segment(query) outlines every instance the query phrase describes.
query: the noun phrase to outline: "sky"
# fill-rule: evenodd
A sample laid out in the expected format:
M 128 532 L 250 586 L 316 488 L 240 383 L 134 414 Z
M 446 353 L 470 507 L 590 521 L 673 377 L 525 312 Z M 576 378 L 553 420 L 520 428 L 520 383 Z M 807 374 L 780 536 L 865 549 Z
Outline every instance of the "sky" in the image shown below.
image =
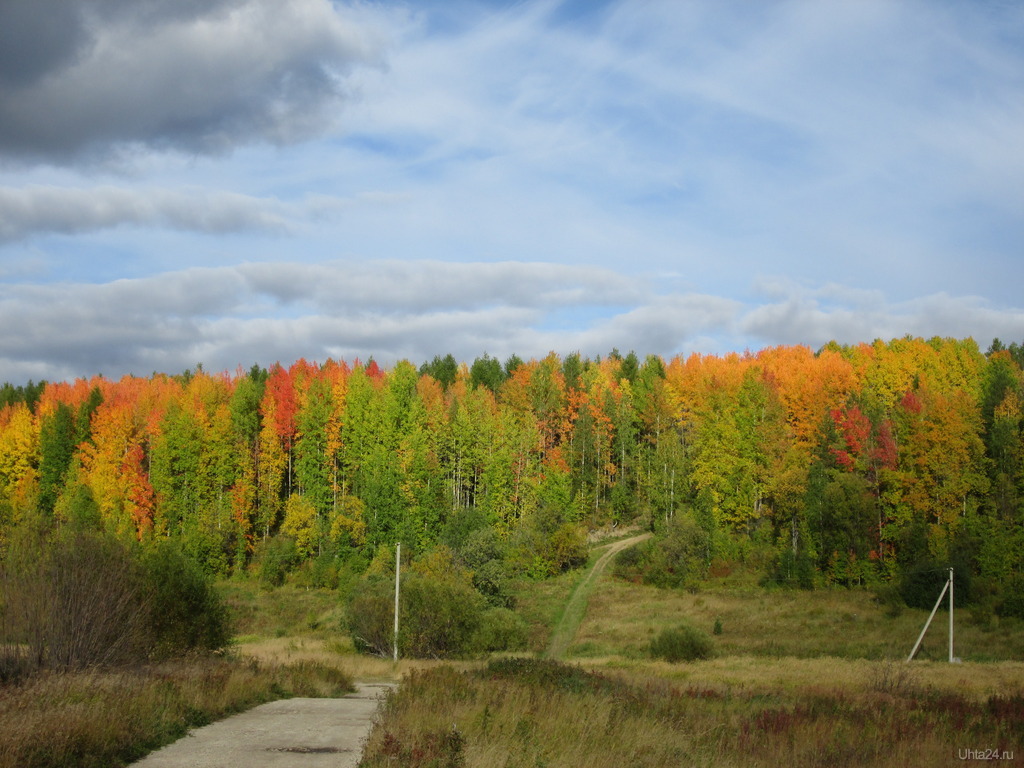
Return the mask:
M 458 359 L 633 350 L 665 357 L 913 336 L 973 337 L 984 351 L 992 339 L 1024 341 L 1024 3 L 1007 0 L 563 0 L 352 1 L 306 0 L 0 0 L 0 382 L 178 372 L 201 364 L 209 371 L 325 358 L 421 362 L 450 352 Z

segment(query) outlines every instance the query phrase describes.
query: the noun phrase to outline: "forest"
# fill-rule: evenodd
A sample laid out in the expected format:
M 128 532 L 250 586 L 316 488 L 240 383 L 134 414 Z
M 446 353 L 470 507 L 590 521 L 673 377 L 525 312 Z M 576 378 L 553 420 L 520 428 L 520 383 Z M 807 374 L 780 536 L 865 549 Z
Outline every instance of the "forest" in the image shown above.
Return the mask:
M 353 582 L 400 543 L 413 557 L 445 547 L 459 557 L 484 595 L 506 574 L 542 579 L 586 559 L 586 532 L 618 525 L 694 532 L 704 564 L 762 558 L 767 581 L 798 586 L 879 586 L 955 564 L 965 597 L 989 601 L 1000 614 L 1024 616 L 1024 348 L 995 341 L 984 353 L 973 340 L 904 338 L 854 345 L 778 346 L 753 353 L 662 358 L 617 352 L 593 359 L 576 354 L 502 362 L 485 354 L 470 364 L 439 356 L 423 364 L 333 361 L 214 373 L 202 370 L 112 380 L 102 377 L 0 388 L 0 541 L 28 522 L 102 529 L 139 544 L 171 538 L 212 576 L 252 573 L 274 584 L 291 578 L 328 586 Z

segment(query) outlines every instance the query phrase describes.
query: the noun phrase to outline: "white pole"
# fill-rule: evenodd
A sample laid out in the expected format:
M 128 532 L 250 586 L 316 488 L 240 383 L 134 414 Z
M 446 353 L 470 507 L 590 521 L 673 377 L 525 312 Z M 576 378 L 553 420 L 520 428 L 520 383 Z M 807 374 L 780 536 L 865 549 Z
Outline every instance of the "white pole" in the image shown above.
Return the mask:
M 399 588 L 400 566 L 400 541 L 396 547 L 396 565 L 395 588 L 394 623 L 393 658 L 394 662 L 397 662 L 398 658 L 399 615 Z
M 953 593 L 953 568 L 949 568 L 949 573 L 949 658 L 949 663 L 954 663 L 953 631 L 954 598 Z

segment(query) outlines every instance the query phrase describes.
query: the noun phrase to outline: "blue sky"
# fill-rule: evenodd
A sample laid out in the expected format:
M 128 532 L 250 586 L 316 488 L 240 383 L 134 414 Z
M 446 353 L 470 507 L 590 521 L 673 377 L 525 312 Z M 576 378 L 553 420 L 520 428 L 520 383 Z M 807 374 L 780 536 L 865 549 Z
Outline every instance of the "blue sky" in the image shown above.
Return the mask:
M 872 1 L 800 2 L 358 2 L 247 0 L 9 0 L 0 6 L 0 356 L 0 381 L 182 370 L 201 362 L 210 370 L 329 357 L 419 361 L 451 351 L 457 358 L 625 350 L 666 355 L 921 335 L 1024 341 L 1024 5 L 1013 2 Z

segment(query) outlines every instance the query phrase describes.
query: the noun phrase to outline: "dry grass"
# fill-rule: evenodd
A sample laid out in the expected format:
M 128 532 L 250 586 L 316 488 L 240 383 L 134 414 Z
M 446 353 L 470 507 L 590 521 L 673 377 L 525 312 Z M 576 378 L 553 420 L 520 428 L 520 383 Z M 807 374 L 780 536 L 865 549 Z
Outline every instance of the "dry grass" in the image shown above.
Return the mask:
M 750 688 L 728 685 L 714 669 L 702 679 L 666 682 L 660 675 L 666 671 L 656 665 L 612 675 L 591 673 L 550 662 L 493 665 L 486 670 L 470 672 L 444 667 L 411 673 L 388 702 L 364 752 L 363 768 L 398 764 L 403 766 L 534 767 L 698 766 L 935 766 L 959 764 L 958 750 L 979 747 L 1013 750 L 1024 736 L 1024 692 L 975 700 L 946 689 L 916 684 L 882 691 L 870 662 L 832 662 L 841 679 L 819 678 L 808 684 L 804 679 L 825 672 L 827 668 L 778 670 L 780 678 L 799 671 L 771 694 L 762 689 L 779 681 L 766 679 Z
M 480 666 L 480 662 L 443 662 L 435 660 L 401 659 L 396 664 L 390 659 L 356 653 L 349 637 L 340 635 L 335 638 L 327 640 L 309 637 L 258 638 L 248 639 L 235 645 L 234 649 L 239 656 L 251 658 L 264 665 L 283 665 L 307 662 L 341 670 L 349 677 L 355 680 L 372 682 L 397 681 L 414 670 L 431 669 L 441 666 L 453 666 L 460 669 L 470 669 Z
M 960 664 L 945 663 L 945 622 L 930 630 L 924 661 L 903 662 L 927 615 L 909 608 L 895 616 L 865 592 L 840 590 L 809 592 L 765 590 L 743 579 L 713 582 L 697 594 L 622 583 L 605 575 L 591 596 L 588 611 L 570 650 L 580 666 L 555 666 L 550 674 L 534 674 L 525 659 L 522 674 L 446 666 L 412 668 L 388 703 L 364 753 L 363 766 L 448 767 L 674 766 L 927 766 L 960 765 L 963 749 L 1000 749 L 1018 754 L 1024 739 L 1024 636 L 1012 622 L 992 632 L 970 623 L 967 612 L 958 614 L 956 654 L 969 660 Z M 646 654 L 652 635 L 686 620 L 711 634 L 717 619 L 722 625 L 713 659 L 691 664 L 651 662 Z M 519 593 L 522 611 L 540 628 L 553 627 L 577 579 L 568 575 Z
M 0 768 L 33 768 L 122 766 L 183 735 L 188 729 L 267 701 L 292 695 L 313 696 L 339 695 L 352 688 L 351 679 L 336 669 L 308 663 L 263 668 L 253 661 L 236 661 L 221 659 L 198 659 L 115 671 L 97 671 L 36 675 L 18 685 L 0 686 Z

